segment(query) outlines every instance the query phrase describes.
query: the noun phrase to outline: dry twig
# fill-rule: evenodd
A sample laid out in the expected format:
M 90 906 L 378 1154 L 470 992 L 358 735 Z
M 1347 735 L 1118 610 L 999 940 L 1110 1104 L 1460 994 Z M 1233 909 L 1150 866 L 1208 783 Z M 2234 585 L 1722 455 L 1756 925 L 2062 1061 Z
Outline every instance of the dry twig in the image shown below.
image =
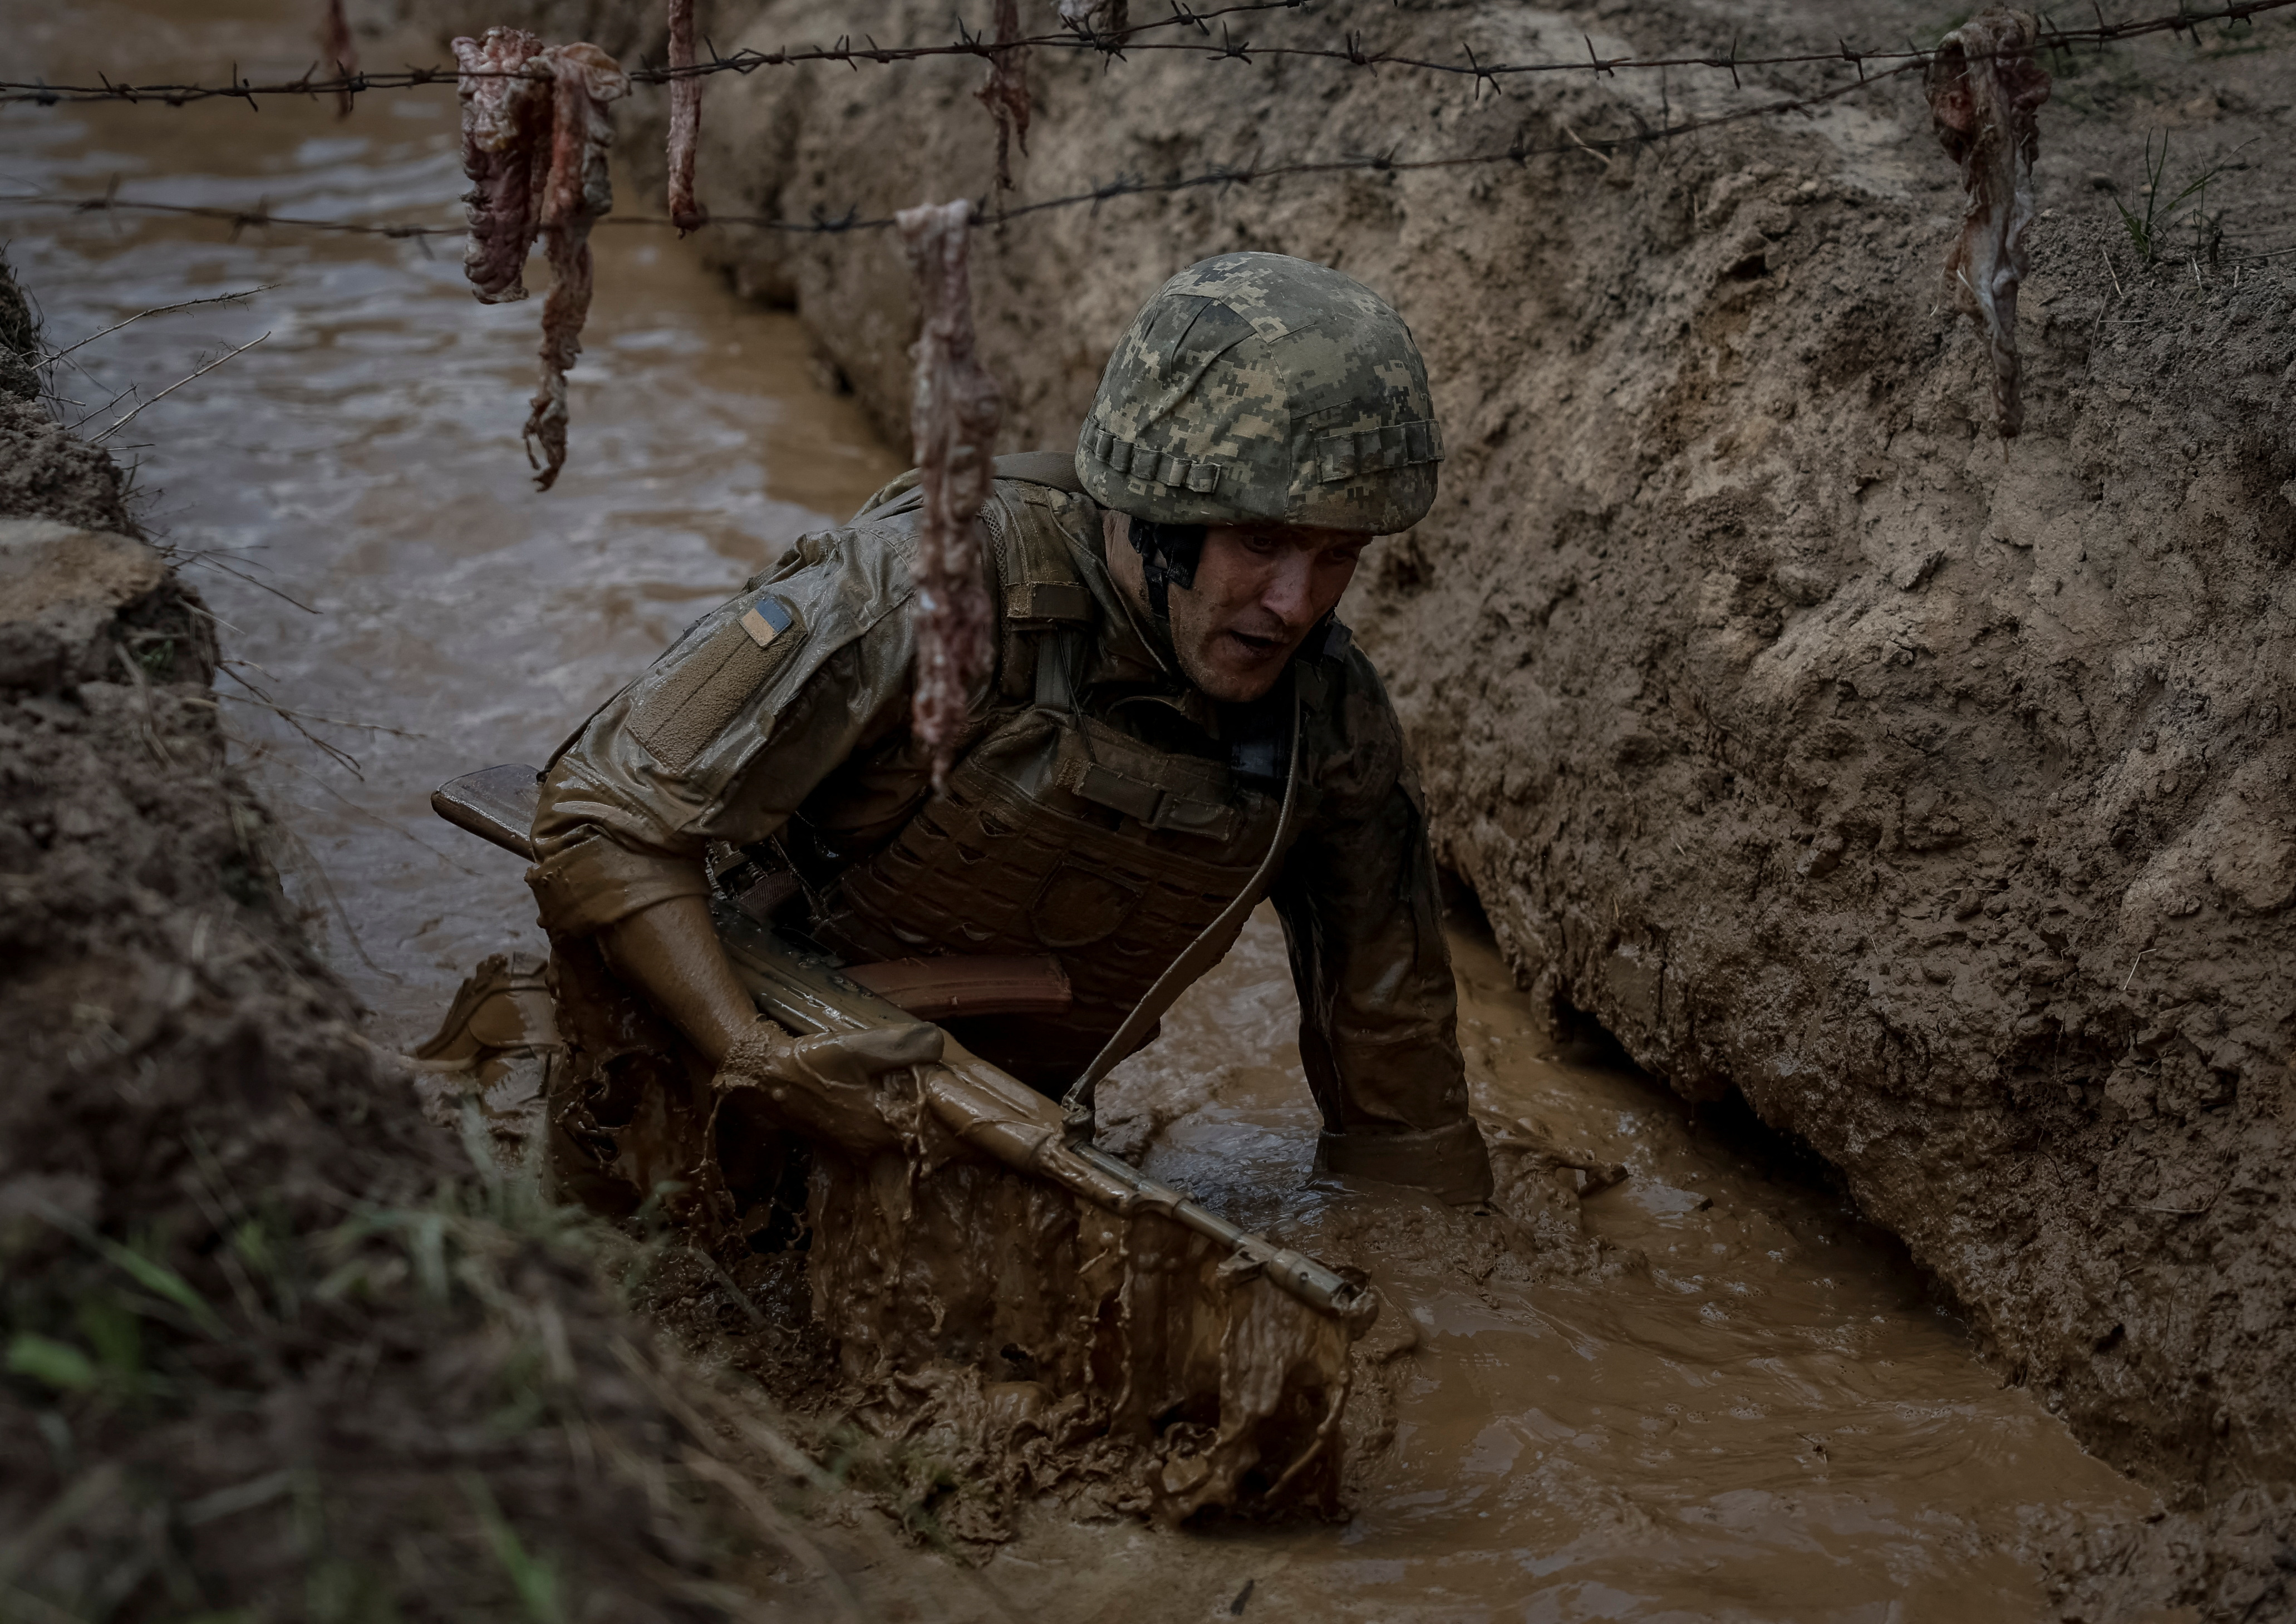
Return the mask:
M 62 359 L 78 349 L 142 319 L 206 305 L 242 300 L 284 284 L 265 284 L 242 291 L 188 300 L 144 309 L 43 357 L 43 364 L 50 364 Z
M 266 332 L 198 368 L 194 372 L 141 403 L 90 438 L 90 443 L 99 443 L 132 420 L 143 411 L 176 390 L 268 339 L 273 334 Z

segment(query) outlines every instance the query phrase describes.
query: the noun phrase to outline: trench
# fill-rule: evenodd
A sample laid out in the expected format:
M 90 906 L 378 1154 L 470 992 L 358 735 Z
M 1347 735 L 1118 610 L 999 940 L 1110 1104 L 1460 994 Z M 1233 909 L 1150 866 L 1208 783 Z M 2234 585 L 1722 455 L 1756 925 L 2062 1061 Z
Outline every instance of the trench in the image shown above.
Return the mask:
M 1614 1059 L 1555 1046 L 1490 941 L 1464 917 L 1453 931 L 1477 1110 L 1628 1175 L 1578 1203 L 1594 1263 L 1529 1268 L 1463 1217 L 1390 1196 L 1306 1184 L 1316 1120 L 1298 1077 L 1292 997 L 1276 930 L 1265 916 L 1110 1087 L 1111 1121 L 1144 1136 L 1148 1170 L 1288 1241 L 1372 1266 L 1389 1300 L 1375 1415 L 1357 1418 L 1345 1521 L 1165 1532 L 1032 1513 L 986 1570 L 1015 1603 L 1054 1617 L 2010 1619 L 2039 1612 L 2047 1544 L 2083 1521 L 2144 1514 L 2150 1499 L 2089 1456 L 2025 1391 L 2003 1386 L 1902 1251 L 1742 1125 L 1703 1119 Z M 269 340 L 138 418 L 129 447 L 154 533 L 178 554 L 224 625 L 230 726 L 290 837 L 293 895 L 389 1046 L 417 1040 L 478 957 L 542 946 L 517 868 L 436 823 L 426 797 L 446 777 L 492 762 L 537 759 L 682 627 L 803 532 L 839 520 L 899 465 L 849 401 L 824 389 L 796 319 L 740 301 L 666 233 L 602 230 L 595 308 L 573 383 L 574 458 L 557 491 L 533 493 L 516 438 L 530 382 L 537 305 L 475 305 L 452 249 L 149 217 L 8 209 L 9 253 L 55 334 L 72 338 L 156 305 L 276 283 L 257 299 L 137 323 L 89 350 L 61 386 L 91 410 L 131 383 L 153 390 L 262 332 Z M 100 194 L 113 177 L 141 197 L 314 213 L 433 217 L 461 188 L 450 91 L 376 94 L 340 125 L 329 107 L 0 109 L 10 191 Z M 296 71 L 309 54 L 301 5 L 102 0 L 64 18 L 6 0 L 10 36 L 42 71 Z

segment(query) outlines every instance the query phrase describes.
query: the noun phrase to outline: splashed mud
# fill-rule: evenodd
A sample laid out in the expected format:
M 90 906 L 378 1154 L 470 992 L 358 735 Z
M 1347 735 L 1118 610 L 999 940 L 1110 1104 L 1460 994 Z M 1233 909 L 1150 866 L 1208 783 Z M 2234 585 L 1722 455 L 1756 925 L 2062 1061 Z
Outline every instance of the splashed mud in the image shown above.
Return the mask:
M 1150 1513 L 1175 1523 L 1210 1506 L 1255 1511 L 1301 1504 L 1328 1513 L 1337 1509 L 1350 1326 L 1305 1310 L 1263 1277 L 1234 1274 L 1219 1248 L 1153 1212 L 1120 1218 L 1015 1175 L 972 1163 L 922 1169 L 910 1157 L 883 1156 L 863 1165 L 825 1155 L 816 1161 L 811 1195 L 813 1305 L 817 1320 L 837 1328 L 843 1372 L 890 1404 L 904 1394 L 933 1399 L 892 1423 L 904 1432 L 950 1422 L 1005 1493 L 1056 1494 L 1085 1511 Z
M 1377 1311 L 1320 1314 L 1279 1290 L 1266 1272 L 1146 1204 L 1121 1215 L 984 1158 L 936 1106 L 926 1067 L 898 1074 L 859 1103 L 845 1100 L 801 1140 L 777 1120 L 798 1111 L 784 1089 L 713 1094 L 708 1070 L 660 1021 L 607 977 L 588 943 L 564 941 L 552 967 L 502 956 L 487 961 L 458 993 L 439 1033 L 419 1049 L 426 1102 L 443 1122 L 475 1106 L 507 1165 L 525 1164 L 544 1136 L 561 1188 L 610 1213 L 634 1214 L 652 1198 L 725 1271 L 768 1252 L 808 1279 L 812 1325 L 836 1347 L 834 1407 L 889 1442 L 932 1435 L 964 1454 L 967 1479 L 994 1487 L 1000 1504 L 1050 1493 L 1093 1513 L 1142 1513 L 1175 1524 L 1211 1508 L 1263 1515 L 1281 1509 L 1338 1510 L 1351 1344 Z M 962 1523 L 964 1538 L 1003 1538 L 1002 1517 L 974 1503 Z M 853 1133 L 856 1111 L 876 1133 Z M 1040 1103 L 1055 1135 L 1057 1110 Z

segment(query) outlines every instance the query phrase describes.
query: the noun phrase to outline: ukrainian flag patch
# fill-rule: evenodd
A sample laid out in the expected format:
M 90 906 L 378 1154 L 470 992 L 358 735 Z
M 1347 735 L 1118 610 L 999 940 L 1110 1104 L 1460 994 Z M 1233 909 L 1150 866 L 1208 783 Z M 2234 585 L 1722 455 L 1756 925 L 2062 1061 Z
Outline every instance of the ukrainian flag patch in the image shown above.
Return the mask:
M 761 649 L 768 646 L 794 622 L 792 611 L 771 596 L 762 596 L 741 617 L 740 624 L 755 644 Z

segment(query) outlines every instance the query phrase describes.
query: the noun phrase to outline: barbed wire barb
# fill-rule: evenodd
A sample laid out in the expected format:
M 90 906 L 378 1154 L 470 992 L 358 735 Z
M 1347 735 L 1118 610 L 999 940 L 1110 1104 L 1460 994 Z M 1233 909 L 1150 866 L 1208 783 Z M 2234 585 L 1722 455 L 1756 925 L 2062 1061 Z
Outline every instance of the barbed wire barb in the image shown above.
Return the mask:
M 1474 72 L 1474 99 L 1479 104 L 1486 82 L 1495 94 L 1503 96 L 1505 93 L 1496 78 L 1479 65 L 1472 46 L 1463 40 L 1462 48 L 1465 54 L 1471 70 Z

